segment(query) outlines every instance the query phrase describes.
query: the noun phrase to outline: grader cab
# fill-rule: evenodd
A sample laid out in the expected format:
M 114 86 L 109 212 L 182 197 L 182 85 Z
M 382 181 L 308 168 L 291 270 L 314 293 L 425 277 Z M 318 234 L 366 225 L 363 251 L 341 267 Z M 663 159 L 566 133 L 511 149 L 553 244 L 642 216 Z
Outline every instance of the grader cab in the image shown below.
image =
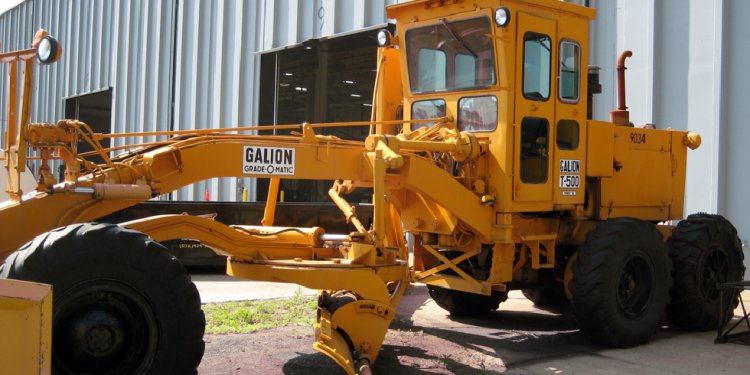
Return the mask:
M 53 284 L 52 368 L 61 373 L 193 373 L 202 357 L 204 320 L 196 290 L 182 266 L 158 242 L 191 237 L 227 256 L 227 273 L 240 278 L 294 283 L 320 290 L 314 348 L 332 358 L 349 373 L 367 373 L 375 361 L 401 296 L 412 281 L 427 284 L 434 302 L 454 315 L 480 314 L 498 308 L 510 290 L 520 290 L 539 306 L 572 304 L 584 335 L 601 344 L 622 347 L 648 342 L 664 311 L 674 324 L 689 329 L 713 329 L 719 320 L 717 283 L 741 279 L 743 253 L 734 227 L 719 215 L 697 214 L 672 226 L 661 223 L 682 219 L 687 149 L 699 146 L 700 136 L 683 131 L 654 129 L 630 125 L 624 100 L 608 122 L 589 120 L 588 27 L 595 14 L 592 9 L 553 0 L 463 1 L 418 0 L 388 7 L 388 17 L 396 20 L 396 36 L 384 30 L 379 36 L 378 66 L 372 120 L 360 123 L 283 125 L 149 133 L 164 139 L 153 143 L 105 149 L 99 141 L 136 134 L 96 134 L 84 123 L 66 119 L 52 125 L 28 122 L 29 97 L 23 96 L 18 124 L 4 143 L 11 200 L 0 205 L 0 254 L 6 258 L 0 277 Z M 270 178 L 265 218 L 259 225 L 226 225 L 205 217 L 166 214 L 116 225 L 95 223 L 101 216 L 214 176 Z M 322 228 L 274 227 L 273 220 L 280 179 L 335 180 L 329 195 L 357 231 L 333 235 Z M 373 219 L 370 227 L 363 224 L 344 197 L 359 188 L 373 188 Z M 14 177 L 32 155 L 41 164 L 37 190 L 24 195 Z M 318 129 L 337 126 L 367 126 L 371 130 L 364 143 L 315 134 Z M 65 181 L 56 181 L 48 165 L 57 158 L 66 164 Z M 290 136 L 247 135 L 274 129 L 294 129 Z M 77 153 L 78 142 L 90 143 L 94 152 Z M 101 165 L 86 159 L 93 154 L 101 158 Z

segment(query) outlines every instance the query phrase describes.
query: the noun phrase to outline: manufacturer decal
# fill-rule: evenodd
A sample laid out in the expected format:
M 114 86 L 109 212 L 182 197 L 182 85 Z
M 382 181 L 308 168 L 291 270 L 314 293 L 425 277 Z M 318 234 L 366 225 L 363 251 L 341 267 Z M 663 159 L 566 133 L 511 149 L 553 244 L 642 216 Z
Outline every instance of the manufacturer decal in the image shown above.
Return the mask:
M 574 190 L 563 190 L 562 193 L 563 196 L 576 196 L 577 194 L 578 193 Z
M 562 173 L 574 173 L 579 174 L 581 169 L 580 164 L 580 160 L 574 159 L 560 159 L 560 167 L 559 171 L 562 175 Z
M 559 178 L 559 187 L 562 188 L 579 188 L 580 186 L 580 176 L 578 175 L 560 175 Z
M 559 166 L 559 188 L 580 188 L 580 180 L 581 164 L 579 159 L 560 159 Z M 573 191 L 563 191 L 563 196 L 575 196 L 577 192 Z
M 255 146 L 244 146 L 243 159 L 243 174 L 288 175 L 294 175 L 295 159 L 295 149 L 291 148 L 265 147 Z

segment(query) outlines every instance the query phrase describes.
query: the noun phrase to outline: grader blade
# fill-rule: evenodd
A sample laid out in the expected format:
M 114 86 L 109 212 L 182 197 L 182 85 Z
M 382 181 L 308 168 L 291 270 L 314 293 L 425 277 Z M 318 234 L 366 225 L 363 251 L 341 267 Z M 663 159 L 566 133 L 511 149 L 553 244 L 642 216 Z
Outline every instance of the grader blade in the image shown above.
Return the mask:
M 360 373 L 359 369 L 363 366 L 369 367 L 376 359 L 388 328 L 395 314 L 395 309 L 387 303 L 371 300 L 357 299 L 353 293 L 345 292 L 339 292 L 332 294 L 325 291 L 320 294 L 318 322 L 315 327 L 316 341 L 312 346 L 317 350 L 330 357 L 351 374 Z
M 318 301 L 318 311 L 313 348 L 326 355 L 332 359 L 350 374 L 367 373 L 370 365 L 375 362 L 388 328 L 395 315 L 395 309 L 409 282 L 409 275 L 407 265 L 401 261 L 395 264 L 368 266 L 343 262 L 329 262 L 298 260 L 294 261 L 248 261 L 230 258 L 228 262 L 227 274 L 234 276 L 267 281 L 294 283 L 313 289 L 321 290 Z

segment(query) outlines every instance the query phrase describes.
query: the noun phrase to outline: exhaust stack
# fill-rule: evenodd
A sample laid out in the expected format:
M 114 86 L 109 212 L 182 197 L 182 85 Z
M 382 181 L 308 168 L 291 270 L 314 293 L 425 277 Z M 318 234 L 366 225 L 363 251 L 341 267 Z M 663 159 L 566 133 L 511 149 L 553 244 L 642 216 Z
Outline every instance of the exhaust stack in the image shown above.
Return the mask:
M 632 126 L 629 119 L 629 112 L 626 105 L 625 74 L 626 67 L 625 66 L 625 59 L 632 56 L 632 51 L 626 50 L 619 56 L 617 64 L 618 99 L 618 108 L 610 112 L 610 121 L 616 125 L 621 126 Z

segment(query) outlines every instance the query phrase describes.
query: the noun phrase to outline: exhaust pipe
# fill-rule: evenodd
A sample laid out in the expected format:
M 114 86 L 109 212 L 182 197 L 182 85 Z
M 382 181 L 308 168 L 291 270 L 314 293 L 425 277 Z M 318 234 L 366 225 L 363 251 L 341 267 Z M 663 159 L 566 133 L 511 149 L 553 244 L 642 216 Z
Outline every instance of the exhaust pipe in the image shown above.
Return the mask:
M 629 112 L 627 109 L 626 103 L 625 72 L 626 68 L 625 63 L 625 59 L 632 56 L 632 51 L 626 50 L 619 56 L 617 64 L 618 99 L 618 108 L 610 112 L 610 121 L 616 125 L 621 126 L 634 126 L 630 123 L 629 116 Z

